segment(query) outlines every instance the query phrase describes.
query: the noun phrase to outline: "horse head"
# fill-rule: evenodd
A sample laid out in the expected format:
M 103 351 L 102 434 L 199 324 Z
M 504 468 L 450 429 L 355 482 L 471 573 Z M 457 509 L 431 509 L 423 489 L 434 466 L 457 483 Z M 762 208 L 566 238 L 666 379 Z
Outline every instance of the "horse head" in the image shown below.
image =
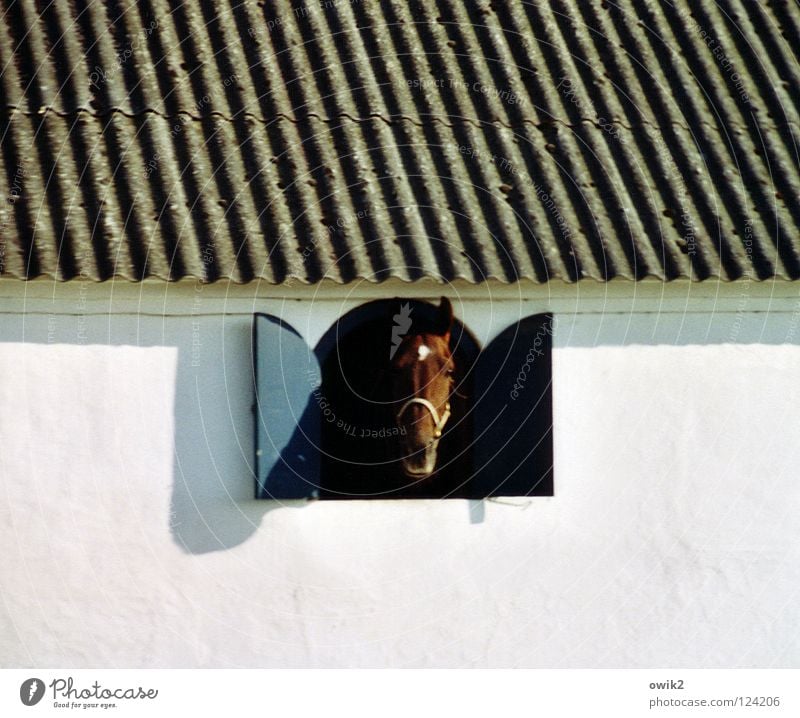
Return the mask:
M 453 311 L 449 299 L 442 297 L 434 325 L 427 331 L 412 331 L 405 335 L 391 358 L 390 366 L 392 406 L 395 410 L 395 420 L 399 429 L 400 462 L 405 475 L 418 479 L 430 477 L 436 469 L 438 445 L 450 415 L 450 398 L 453 391 L 455 363 L 450 348 L 450 334 L 453 321 Z

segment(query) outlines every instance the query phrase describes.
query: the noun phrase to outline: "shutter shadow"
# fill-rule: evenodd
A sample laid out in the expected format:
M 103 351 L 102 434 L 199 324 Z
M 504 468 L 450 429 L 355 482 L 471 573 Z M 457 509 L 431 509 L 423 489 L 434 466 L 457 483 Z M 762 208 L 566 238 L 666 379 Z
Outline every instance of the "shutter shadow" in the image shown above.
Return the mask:
M 553 496 L 553 480 L 551 350 L 553 325 L 552 315 L 543 314 L 527 317 L 513 324 L 496 337 L 481 353 L 475 371 L 476 385 L 474 414 L 475 432 L 475 495 L 480 497 L 493 496 Z
M 256 498 L 269 499 L 287 499 L 308 498 L 317 495 L 320 481 L 320 405 L 316 398 L 319 394 L 321 381 L 320 367 L 315 354 L 296 330 L 279 318 L 264 314 L 255 314 L 253 329 L 253 348 L 256 396 L 254 409 L 256 416 Z

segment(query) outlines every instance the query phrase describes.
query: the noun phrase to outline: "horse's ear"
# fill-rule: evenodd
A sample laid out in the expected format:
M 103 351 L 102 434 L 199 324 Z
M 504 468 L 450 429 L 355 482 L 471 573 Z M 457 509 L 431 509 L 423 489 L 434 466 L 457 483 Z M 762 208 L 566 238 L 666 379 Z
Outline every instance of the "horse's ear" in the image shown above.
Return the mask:
M 437 333 L 449 340 L 449 337 L 453 322 L 453 309 L 450 300 L 446 297 L 441 297 L 440 304 L 438 309 L 437 326 Z

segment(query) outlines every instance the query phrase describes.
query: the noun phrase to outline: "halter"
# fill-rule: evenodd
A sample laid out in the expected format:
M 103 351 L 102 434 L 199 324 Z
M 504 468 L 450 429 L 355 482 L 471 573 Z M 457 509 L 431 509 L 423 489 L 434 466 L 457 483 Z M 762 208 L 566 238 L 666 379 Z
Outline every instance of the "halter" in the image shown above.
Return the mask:
M 401 407 L 396 416 L 396 420 L 399 424 L 403 415 L 408 408 L 414 404 L 419 404 L 423 406 L 428 410 L 432 417 L 435 425 L 434 438 L 437 440 L 441 438 L 443 429 L 451 414 L 451 409 L 449 401 L 445 403 L 444 413 L 440 416 L 436 408 L 431 402 L 426 399 L 417 397 L 414 397 L 410 399 Z

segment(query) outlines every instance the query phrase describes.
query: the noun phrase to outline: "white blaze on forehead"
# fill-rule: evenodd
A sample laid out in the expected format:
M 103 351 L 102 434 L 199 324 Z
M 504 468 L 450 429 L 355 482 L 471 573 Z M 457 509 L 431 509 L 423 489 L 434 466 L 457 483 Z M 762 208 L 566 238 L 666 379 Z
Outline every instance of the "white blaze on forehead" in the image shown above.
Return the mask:
M 427 345 L 421 344 L 418 349 L 418 360 L 421 361 L 425 360 L 431 353 L 431 349 Z

